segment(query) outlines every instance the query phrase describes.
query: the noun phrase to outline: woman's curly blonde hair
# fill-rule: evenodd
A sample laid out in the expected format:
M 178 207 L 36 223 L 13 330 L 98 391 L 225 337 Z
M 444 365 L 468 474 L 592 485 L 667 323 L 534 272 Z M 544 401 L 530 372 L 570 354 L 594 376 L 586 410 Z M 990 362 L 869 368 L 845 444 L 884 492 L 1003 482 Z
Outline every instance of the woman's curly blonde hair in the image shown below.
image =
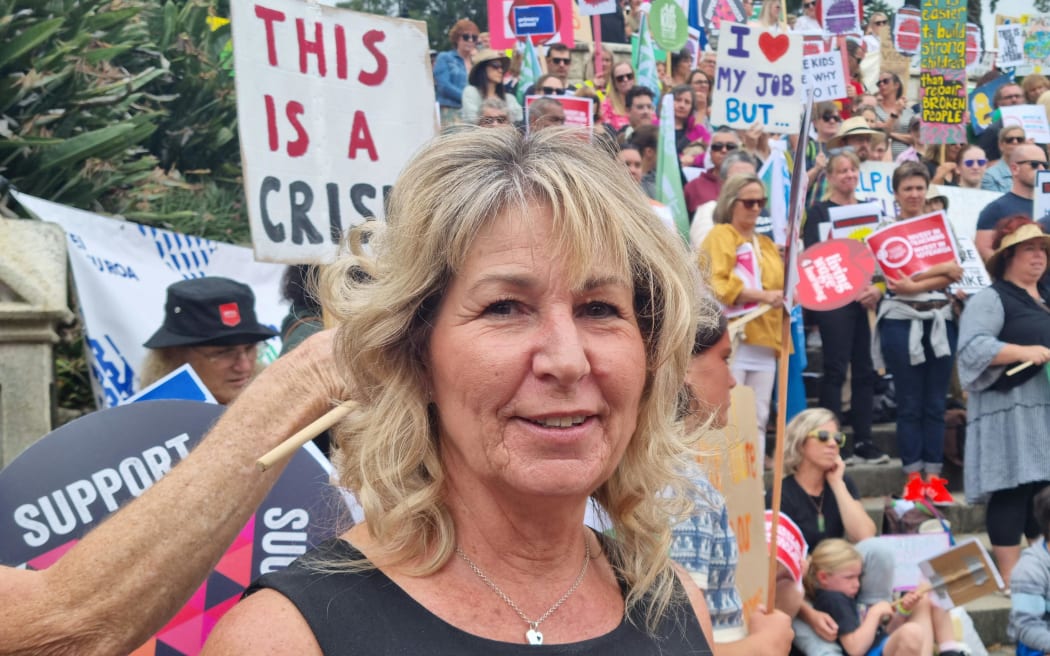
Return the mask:
M 673 598 L 674 575 L 669 557 L 672 524 L 690 510 L 685 479 L 679 476 L 693 456 L 693 440 L 676 417 L 676 406 L 700 317 L 698 309 L 699 276 L 682 239 L 665 228 L 622 165 L 569 129 L 548 129 L 525 137 L 513 130 L 468 130 L 442 136 L 423 147 L 403 172 L 390 195 L 386 223 L 368 222 L 351 236 L 351 250 L 323 273 L 322 287 L 327 311 L 339 322 L 335 354 L 362 405 L 338 427 L 335 461 L 341 485 L 354 491 L 363 508 L 369 530 L 386 560 L 399 564 L 412 563 L 420 576 L 437 571 L 454 555 L 457 531 L 445 504 L 446 479 L 442 464 L 436 407 L 429 402 L 428 352 L 432 323 L 446 290 L 463 265 L 477 235 L 487 224 L 513 216 L 539 216 L 550 210 L 555 253 L 568 263 L 569 283 L 582 282 L 595 265 L 625 272 L 634 285 L 634 304 L 646 350 L 645 384 L 635 431 L 615 472 L 591 495 L 607 511 L 617 538 L 608 544 L 609 560 L 628 584 L 627 607 L 641 606 L 651 628 Z

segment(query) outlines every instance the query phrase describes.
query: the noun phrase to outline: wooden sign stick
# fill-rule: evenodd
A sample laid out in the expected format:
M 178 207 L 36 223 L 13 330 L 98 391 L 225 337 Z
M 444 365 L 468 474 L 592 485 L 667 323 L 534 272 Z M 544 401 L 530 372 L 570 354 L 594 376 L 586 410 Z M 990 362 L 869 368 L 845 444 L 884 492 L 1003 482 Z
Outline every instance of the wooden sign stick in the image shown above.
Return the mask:
M 292 455 L 298 449 L 309 441 L 341 420 L 359 405 L 354 401 L 345 401 L 294 434 L 276 447 L 261 457 L 256 464 L 258 470 L 264 472 Z
M 776 543 L 780 512 L 782 487 L 782 476 L 784 456 L 784 441 L 786 430 L 788 378 L 791 338 L 791 314 L 781 309 L 782 317 L 781 346 L 777 374 L 777 413 L 774 449 L 771 532 L 769 569 L 767 586 L 767 612 L 772 612 L 775 607 L 776 583 L 777 574 Z M 766 454 L 758 454 L 760 464 Z
M 1012 376 L 1028 368 L 1029 367 L 1034 366 L 1034 362 L 1027 361 L 1007 370 L 1006 375 L 1008 376 Z

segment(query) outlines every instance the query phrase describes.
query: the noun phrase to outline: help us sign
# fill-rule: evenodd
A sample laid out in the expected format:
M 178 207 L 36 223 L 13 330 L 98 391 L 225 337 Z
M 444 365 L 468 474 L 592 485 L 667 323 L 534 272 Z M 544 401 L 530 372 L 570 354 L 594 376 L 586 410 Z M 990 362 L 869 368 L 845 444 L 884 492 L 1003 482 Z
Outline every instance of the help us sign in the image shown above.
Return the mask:
M 776 34 L 746 25 L 736 24 L 724 24 L 718 47 L 715 102 L 712 108 L 712 123 L 738 129 L 746 129 L 757 123 L 764 131 L 783 134 L 799 133 L 801 108 L 805 98 L 805 89 L 801 78 L 802 68 L 803 38 L 798 33 Z

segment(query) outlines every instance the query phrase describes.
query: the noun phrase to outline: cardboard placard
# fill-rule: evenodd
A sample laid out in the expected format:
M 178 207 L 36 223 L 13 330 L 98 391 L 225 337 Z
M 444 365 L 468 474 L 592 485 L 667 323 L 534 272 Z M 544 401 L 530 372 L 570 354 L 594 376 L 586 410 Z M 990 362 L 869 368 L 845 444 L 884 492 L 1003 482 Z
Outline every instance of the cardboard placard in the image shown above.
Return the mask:
M 921 138 L 924 144 L 966 143 L 966 133 L 963 119 L 967 104 L 966 81 L 966 21 L 967 7 L 966 0 L 923 0 L 922 13 L 923 36 L 921 42 L 921 61 L 920 92 L 922 121 Z
M 998 46 L 998 53 L 997 64 L 1002 70 L 1024 65 L 1026 61 L 1024 50 L 1024 27 L 1018 23 L 1010 23 L 996 26 L 996 34 Z
M 436 134 L 435 116 L 424 110 L 435 103 L 425 23 L 361 13 L 293 0 L 235 1 L 231 3 L 239 130 L 248 213 L 256 259 L 288 263 L 322 263 L 334 257 L 343 231 L 371 217 L 383 217 L 384 197 L 417 148 Z
M 805 100 L 805 90 L 801 80 L 802 66 L 802 36 L 794 33 L 778 34 L 747 25 L 730 24 L 724 27 L 719 38 L 712 123 L 739 129 L 746 129 L 757 123 L 767 132 L 782 134 L 797 134 L 801 125 L 799 108 Z
M 893 48 L 902 55 L 910 56 L 919 52 L 921 40 L 921 11 L 915 7 L 905 6 L 898 10 L 893 25 Z
M 1019 126 L 1024 130 L 1026 139 L 1030 139 L 1039 144 L 1045 144 L 1050 143 L 1050 123 L 1048 123 L 1046 111 L 1041 104 L 1026 104 L 1022 105 L 1008 106 L 999 108 L 1004 128 L 1010 126 Z
M 946 610 L 996 592 L 1004 587 L 1004 582 L 984 547 L 977 539 L 972 537 L 944 553 L 921 563 L 919 567 L 922 574 L 930 584 L 934 602 L 942 608 Z
M 885 550 L 893 555 L 894 564 L 893 579 L 893 591 L 909 591 L 917 588 L 925 581 L 919 566 L 924 561 L 946 552 L 951 546 L 951 535 L 945 531 L 936 533 L 894 534 L 877 536 L 871 539 L 883 546 Z
M 841 51 L 831 50 L 827 52 L 803 57 L 802 77 L 804 86 L 810 91 L 812 102 L 819 102 L 847 97 L 847 83 Z
M 948 291 L 953 294 L 958 290 L 970 296 L 991 285 L 992 281 L 972 239 L 968 237 L 956 235 L 956 240 L 964 276 L 960 281 L 949 286 Z
M 1050 70 L 1050 16 L 1043 14 L 1029 14 L 1021 17 L 1025 28 L 1024 43 L 1024 55 L 1027 61 L 1022 71 L 1016 72 L 1020 74 L 1047 74 Z
M 925 271 L 935 264 L 959 260 L 953 236 L 943 212 L 935 212 L 911 219 L 896 222 L 872 233 L 865 240 L 885 274 L 895 279 L 910 276 Z

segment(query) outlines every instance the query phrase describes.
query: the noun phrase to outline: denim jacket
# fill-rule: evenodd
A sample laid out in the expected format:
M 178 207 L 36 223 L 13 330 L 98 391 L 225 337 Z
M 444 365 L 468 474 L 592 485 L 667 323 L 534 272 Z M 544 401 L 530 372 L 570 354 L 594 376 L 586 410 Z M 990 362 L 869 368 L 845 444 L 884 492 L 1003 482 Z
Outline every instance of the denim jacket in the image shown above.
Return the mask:
M 467 83 L 467 69 L 465 63 L 456 50 L 450 50 L 439 53 L 434 64 L 434 75 L 436 98 L 439 105 L 445 107 L 460 108 L 463 89 Z

